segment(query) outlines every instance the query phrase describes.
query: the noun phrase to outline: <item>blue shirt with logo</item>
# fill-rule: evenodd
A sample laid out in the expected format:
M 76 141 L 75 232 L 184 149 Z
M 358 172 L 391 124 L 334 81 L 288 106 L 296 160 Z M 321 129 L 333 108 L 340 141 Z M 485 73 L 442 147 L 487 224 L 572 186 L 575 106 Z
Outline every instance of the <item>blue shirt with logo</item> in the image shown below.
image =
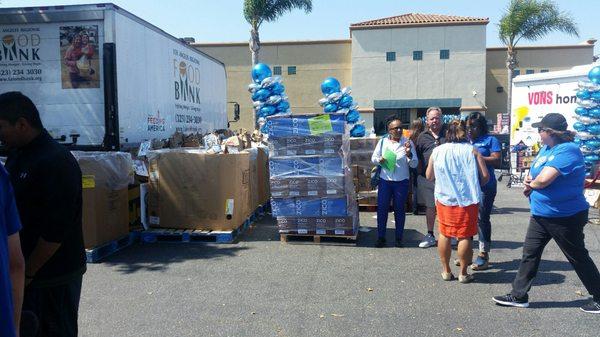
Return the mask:
M 488 135 L 483 135 L 472 141 L 472 145 L 478 150 L 481 155 L 485 157 L 489 157 L 492 153 L 501 151 L 501 146 L 499 141 L 495 137 Z M 496 188 L 496 180 L 493 166 L 489 164 L 486 164 L 490 177 L 488 183 L 481 188 L 483 189 Z
M 7 173 L 2 165 L 0 165 L 0 336 L 15 336 L 15 331 L 13 315 L 12 286 L 11 287 L 8 250 L 8 237 L 16 233 L 20 230 L 21 226 L 11 185 Z
M 530 196 L 530 205 L 532 215 L 545 217 L 567 217 L 588 209 L 589 205 L 584 196 L 583 192 L 584 188 L 585 168 L 583 155 L 577 145 L 572 142 L 568 142 L 555 145 L 551 148 L 544 145 L 531 165 L 530 175 L 534 179 L 540 174 L 545 167 L 554 167 L 560 174 L 551 184 L 542 189 L 537 189 L 533 190 Z

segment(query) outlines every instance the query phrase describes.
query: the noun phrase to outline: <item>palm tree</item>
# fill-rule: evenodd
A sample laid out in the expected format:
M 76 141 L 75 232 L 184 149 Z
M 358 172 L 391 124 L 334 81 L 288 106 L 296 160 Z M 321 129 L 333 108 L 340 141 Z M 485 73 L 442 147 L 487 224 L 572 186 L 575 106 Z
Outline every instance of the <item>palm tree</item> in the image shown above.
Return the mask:
M 507 101 L 507 111 L 510 113 L 512 99 L 512 91 L 513 73 L 518 64 L 516 46 L 521 39 L 532 41 L 538 40 L 553 31 L 559 31 L 574 36 L 578 36 L 578 29 L 573 19 L 569 13 L 561 12 L 553 1 L 547 0 L 511 0 L 506 10 L 499 23 L 499 38 L 507 47 L 507 55 L 506 64 L 508 76 Z M 509 119 L 509 130 L 511 130 L 511 122 Z
M 251 36 L 249 44 L 250 49 L 252 52 L 252 60 L 253 66 L 259 62 L 259 51 L 260 47 L 259 30 L 260 26 L 264 21 L 271 22 L 275 21 L 286 12 L 290 12 L 294 9 L 303 9 L 306 13 L 310 13 L 312 10 L 312 0 L 244 0 L 244 16 L 246 20 L 251 26 Z

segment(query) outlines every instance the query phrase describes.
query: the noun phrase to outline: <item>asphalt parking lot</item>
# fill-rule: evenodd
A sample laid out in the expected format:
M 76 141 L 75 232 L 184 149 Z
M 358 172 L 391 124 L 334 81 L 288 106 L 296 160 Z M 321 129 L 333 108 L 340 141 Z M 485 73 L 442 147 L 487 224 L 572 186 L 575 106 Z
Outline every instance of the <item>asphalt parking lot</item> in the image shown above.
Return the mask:
M 84 278 L 79 318 L 80 336 L 545 336 L 598 336 L 600 329 L 600 315 L 585 314 L 578 309 L 588 298 L 585 289 L 556 245 L 552 241 L 546 249 L 538 276 L 530 293 L 531 308 L 521 309 L 500 307 L 493 304 L 490 297 L 507 293 L 517 270 L 529 214 L 528 204 L 517 188 L 509 189 L 500 183 L 495 212 L 492 216 L 493 246 L 490 270 L 475 273 L 475 283 L 446 282 L 441 279 L 439 259 L 435 248 L 423 249 L 416 247 L 425 231 L 424 216 L 407 215 L 405 248 L 373 248 L 376 235 L 374 213 L 361 213 L 361 224 L 369 232 L 361 232 L 357 244 L 325 243 L 318 245 L 307 242 L 281 243 L 274 220 L 266 216 L 241 237 L 238 244 L 178 244 L 172 243 L 138 244 L 115 254 L 102 263 L 89 265 Z M 600 225 L 587 225 L 586 244 L 595 262 L 600 265 Z M 393 237 L 393 223 L 388 224 L 389 242 Z M 592 216 L 598 217 L 598 210 L 593 210 Z

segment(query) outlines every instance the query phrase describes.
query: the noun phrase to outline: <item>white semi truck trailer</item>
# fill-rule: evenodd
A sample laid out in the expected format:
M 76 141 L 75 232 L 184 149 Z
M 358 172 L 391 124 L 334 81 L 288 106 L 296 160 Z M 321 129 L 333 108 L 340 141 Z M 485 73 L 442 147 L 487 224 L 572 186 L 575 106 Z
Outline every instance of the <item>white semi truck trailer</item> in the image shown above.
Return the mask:
M 227 128 L 226 93 L 226 71 L 223 63 L 197 50 L 149 23 L 113 4 L 82 5 L 17 8 L 0 8 L 0 92 L 20 91 L 29 96 L 39 108 L 43 124 L 53 137 L 76 147 L 105 150 L 121 150 L 134 147 L 146 140 L 169 138 L 175 132 L 204 134 L 214 130 Z

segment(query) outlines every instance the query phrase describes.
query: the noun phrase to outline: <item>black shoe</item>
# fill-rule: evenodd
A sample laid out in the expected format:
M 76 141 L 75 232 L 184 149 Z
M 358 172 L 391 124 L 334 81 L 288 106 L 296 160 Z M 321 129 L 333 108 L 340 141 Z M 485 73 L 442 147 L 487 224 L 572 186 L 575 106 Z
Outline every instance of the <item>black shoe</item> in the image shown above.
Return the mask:
M 377 248 L 381 248 L 385 247 L 386 242 L 385 238 L 378 238 L 375 247 Z
M 591 300 L 591 302 L 579 308 L 583 311 L 587 313 L 600 314 L 600 302 Z
M 522 308 L 526 308 L 529 306 L 528 299 L 527 297 L 519 298 L 515 297 L 511 294 L 506 294 L 508 295 L 500 296 L 496 296 L 492 298 L 497 304 L 504 306 L 518 307 Z
M 402 248 L 404 247 L 402 240 L 403 239 L 396 239 L 395 243 L 395 247 Z

